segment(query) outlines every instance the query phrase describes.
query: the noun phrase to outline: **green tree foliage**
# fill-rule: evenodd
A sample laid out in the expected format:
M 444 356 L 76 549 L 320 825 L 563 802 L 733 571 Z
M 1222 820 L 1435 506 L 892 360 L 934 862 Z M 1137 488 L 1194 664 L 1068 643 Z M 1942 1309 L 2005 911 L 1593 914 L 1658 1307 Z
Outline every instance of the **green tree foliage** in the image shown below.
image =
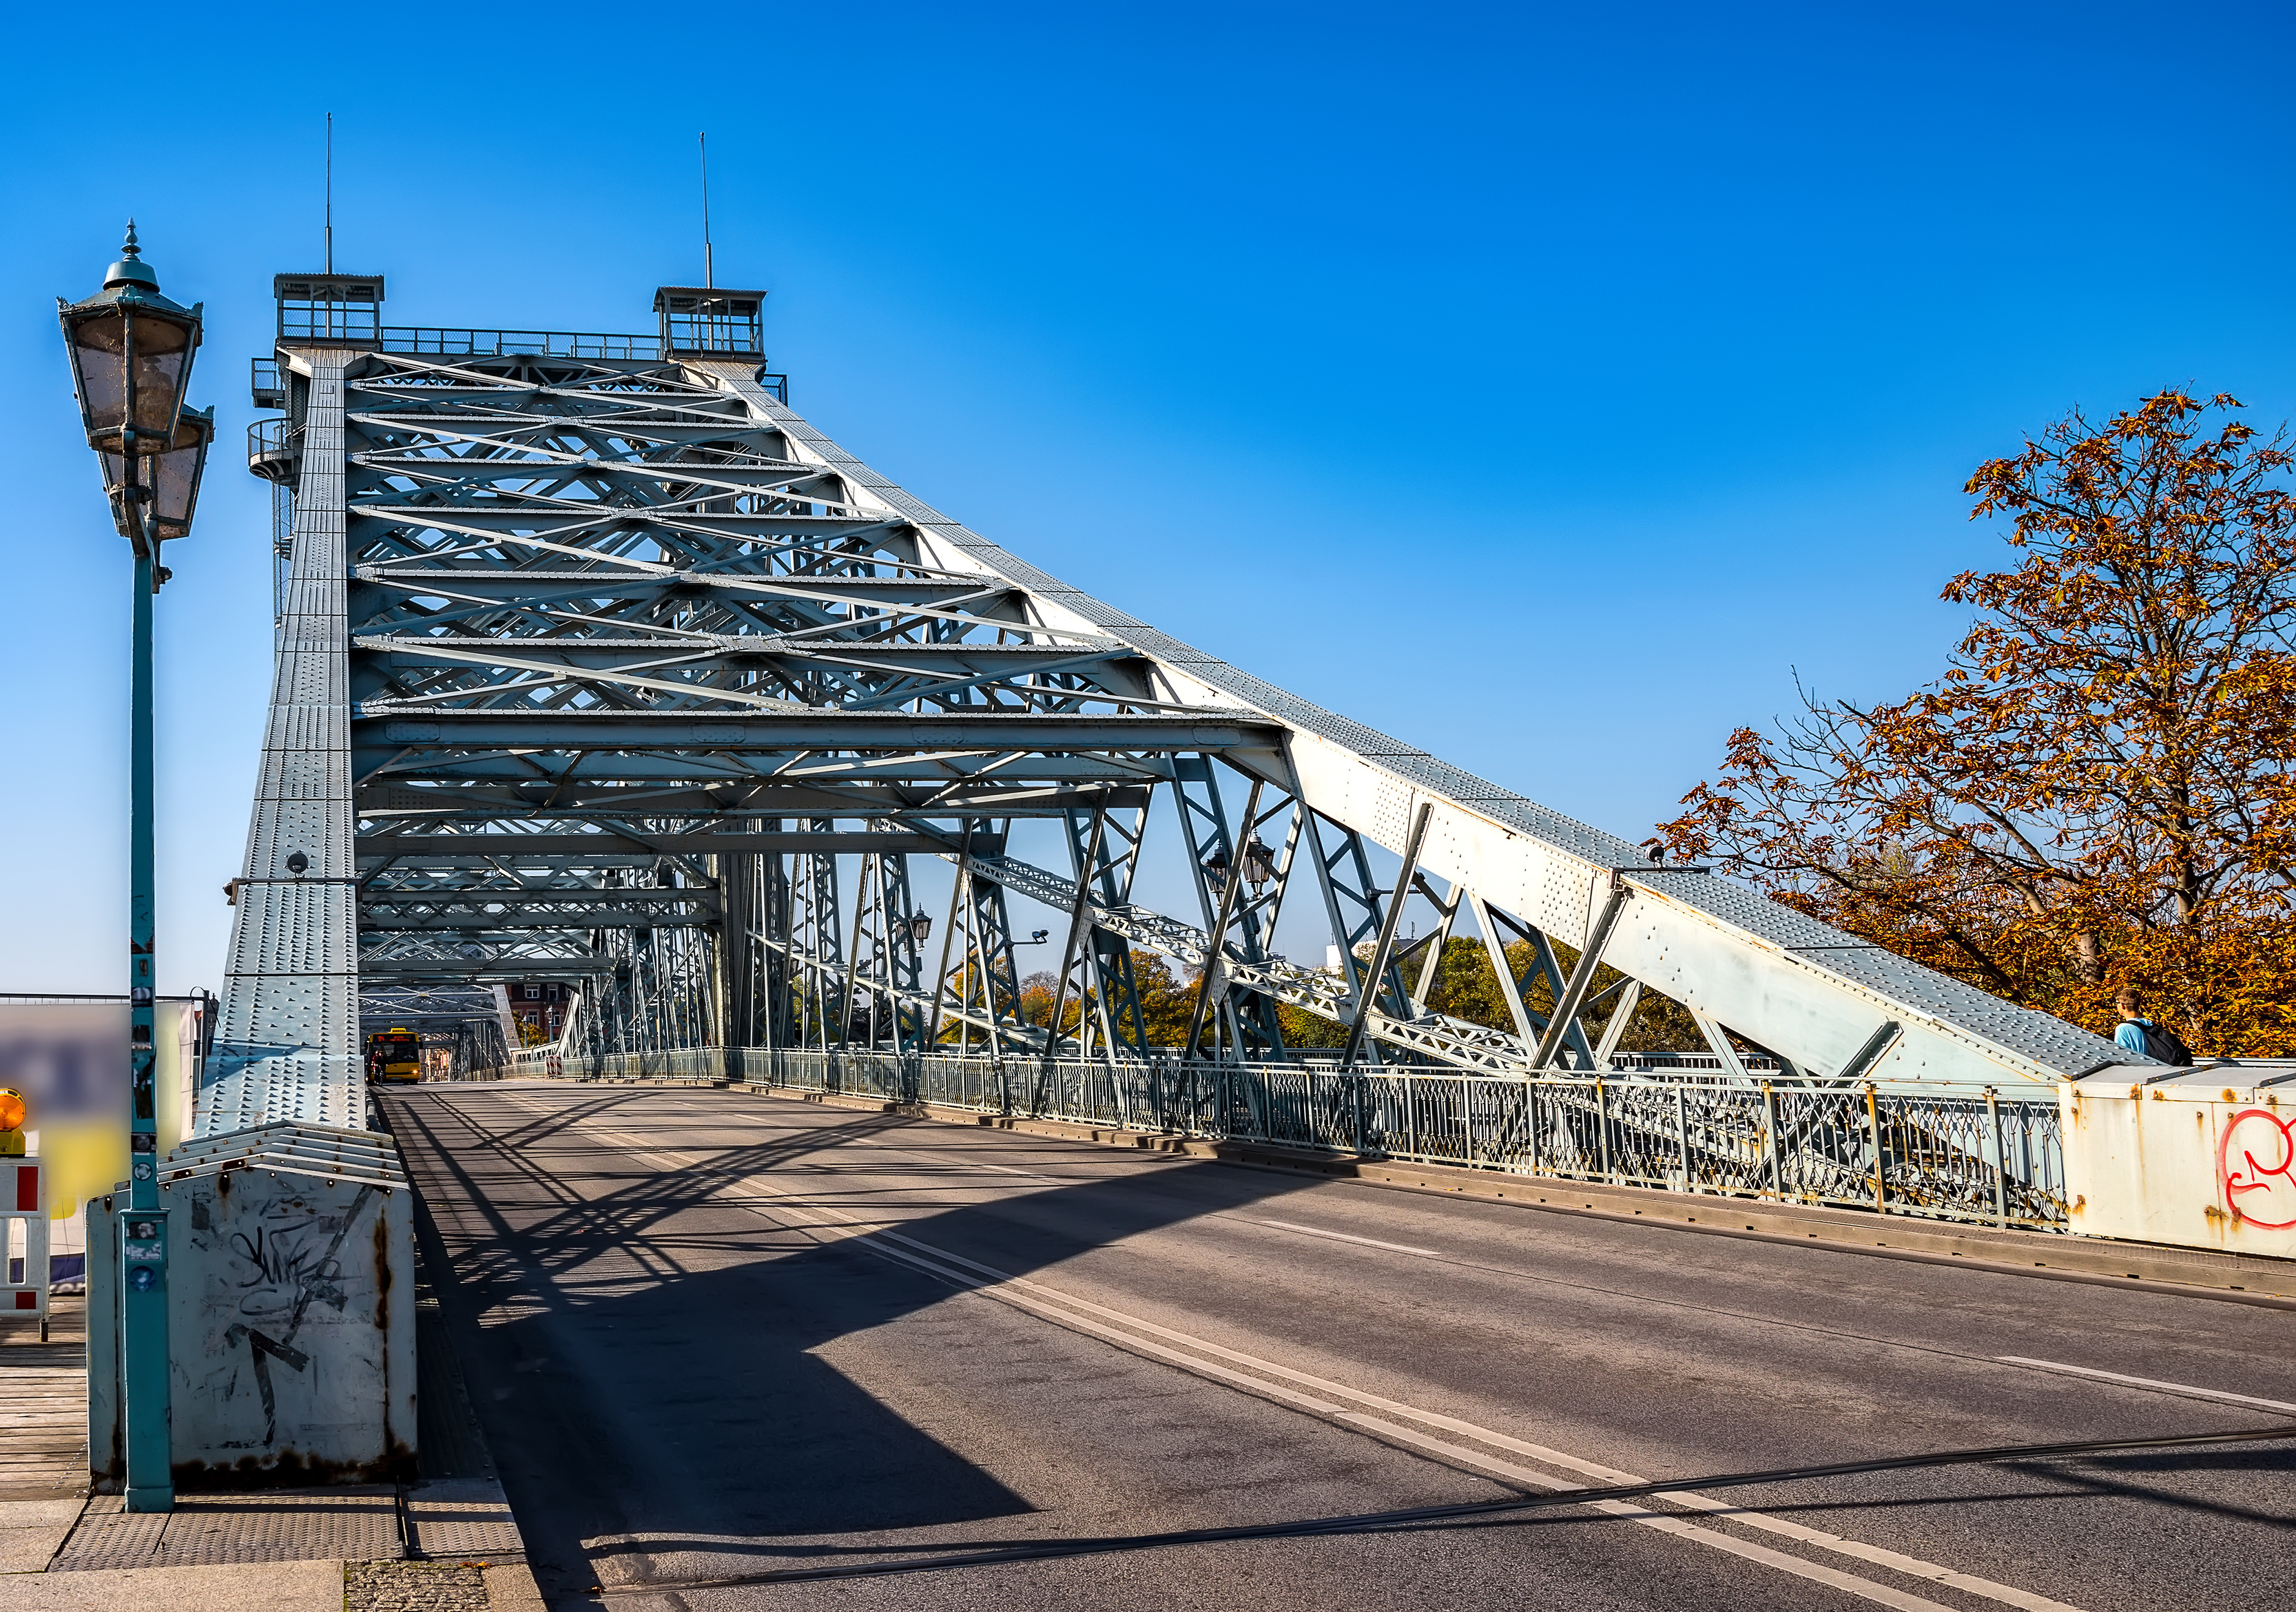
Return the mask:
M 1955 577 L 1942 597 L 1972 611 L 1972 625 L 1937 678 L 1898 700 L 1868 705 L 1816 700 L 1772 734 L 1742 727 L 1728 739 L 1719 774 L 1692 791 L 1659 838 L 1684 859 L 1706 859 L 1784 904 L 2013 1001 L 2110 1033 L 2119 987 L 2139 986 L 2194 1049 L 2220 1055 L 2284 1055 L 2296 1040 L 2296 453 L 2284 431 L 2267 440 L 2240 417 L 2237 400 L 2167 390 L 2100 421 L 2075 411 L 2013 455 L 1982 463 L 1967 484 L 1973 518 L 2004 521 L 2004 569 Z

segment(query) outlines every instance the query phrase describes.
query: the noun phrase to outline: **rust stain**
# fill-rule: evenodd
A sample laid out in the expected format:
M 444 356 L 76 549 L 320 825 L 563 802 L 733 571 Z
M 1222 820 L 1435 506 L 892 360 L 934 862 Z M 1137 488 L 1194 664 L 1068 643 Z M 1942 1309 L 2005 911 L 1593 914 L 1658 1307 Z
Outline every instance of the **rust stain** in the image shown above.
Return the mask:
M 385 1447 L 395 1450 L 402 1447 L 391 1422 L 392 1397 L 390 1370 L 392 1352 L 390 1347 L 390 1294 L 393 1281 L 390 1256 L 386 1204 L 378 1207 L 373 1236 L 376 1276 L 375 1327 L 384 1341 L 378 1354 L 381 1365 L 382 1432 Z
M 362 1462 L 333 1461 L 283 1447 L 267 1457 L 246 1456 L 231 1464 L 194 1461 L 173 1463 L 170 1474 L 177 1489 L 206 1492 L 414 1482 L 418 1477 L 414 1452 L 395 1439 L 381 1459 Z

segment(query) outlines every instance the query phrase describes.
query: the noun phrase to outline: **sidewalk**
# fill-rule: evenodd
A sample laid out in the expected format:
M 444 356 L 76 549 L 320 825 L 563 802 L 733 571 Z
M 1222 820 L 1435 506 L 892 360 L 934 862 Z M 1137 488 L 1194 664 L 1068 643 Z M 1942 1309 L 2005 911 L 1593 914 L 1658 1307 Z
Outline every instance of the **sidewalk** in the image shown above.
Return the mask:
M 127 1516 L 118 1495 L 89 1494 L 86 1437 L 86 1299 L 56 1297 L 46 1345 L 32 1325 L 0 1326 L 0 1608 L 20 1612 L 542 1612 L 543 1602 L 526 1567 L 523 1546 L 439 1327 L 427 1278 L 417 1281 L 418 1326 L 425 1335 L 418 1390 L 425 1420 L 421 1477 L 410 1485 L 181 1494 L 172 1514 Z

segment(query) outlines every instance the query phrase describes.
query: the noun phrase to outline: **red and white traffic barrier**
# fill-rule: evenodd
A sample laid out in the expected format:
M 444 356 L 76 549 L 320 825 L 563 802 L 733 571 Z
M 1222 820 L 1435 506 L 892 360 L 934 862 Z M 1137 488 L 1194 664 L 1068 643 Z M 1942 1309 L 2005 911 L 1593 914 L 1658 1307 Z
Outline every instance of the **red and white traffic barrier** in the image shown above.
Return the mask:
M 4 1266 L 0 1271 L 0 1319 L 15 1316 L 45 1321 L 49 1312 L 51 1267 L 46 1171 L 41 1160 L 32 1157 L 0 1158 L 0 1230 L 6 1233 Z M 15 1228 L 20 1221 L 24 1227 L 20 1235 Z

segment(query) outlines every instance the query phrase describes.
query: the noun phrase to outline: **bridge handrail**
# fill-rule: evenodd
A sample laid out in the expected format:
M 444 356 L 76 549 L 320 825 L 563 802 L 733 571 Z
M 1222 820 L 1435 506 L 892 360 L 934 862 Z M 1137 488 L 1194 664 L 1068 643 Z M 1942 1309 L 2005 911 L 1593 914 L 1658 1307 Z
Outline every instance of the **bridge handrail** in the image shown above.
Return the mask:
M 1333 1063 L 1233 1063 L 1176 1058 L 1124 1064 L 873 1051 L 704 1047 L 646 1052 L 582 1054 L 547 1049 L 514 1056 L 506 1074 L 592 1080 L 730 1082 L 1329 1152 L 1669 1190 L 1853 1208 L 1941 1221 L 2062 1232 L 2068 1224 L 2061 1117 L 2054 1097 L 2001 1096 L 1992 1091 L 1812 1086 L 1726 1078 L 1706 1070 L 1634 1069 L 1602 1077 L 1580 1074 L 1521 1080 L 1443 1070 L 1389 1068 L 1343 1072 Z

